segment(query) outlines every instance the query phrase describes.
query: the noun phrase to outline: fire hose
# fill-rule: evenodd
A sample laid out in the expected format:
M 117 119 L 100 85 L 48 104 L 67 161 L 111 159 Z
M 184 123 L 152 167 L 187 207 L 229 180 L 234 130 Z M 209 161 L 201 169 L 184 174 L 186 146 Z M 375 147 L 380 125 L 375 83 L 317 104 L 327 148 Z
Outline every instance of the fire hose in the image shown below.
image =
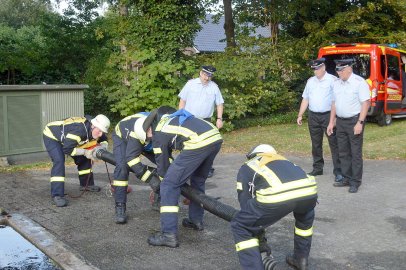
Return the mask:
M 194 202 L 200 204 L 202 208 L 215 215 L 225 220 L 230 222 L 233 218 L 239 211 L 231 206 L 224 204 L 216 199 L 194 189 L 188 184 L 184 184 L 181 188 L 181 194 L 185 197 Z M 94 154 L 97 158 L 113 165 L 117 165 L 113 154 L 103 149 L 98 149 Z M 268 256 L 263 259 L 264 265 L 266 270 L 273 270 L 277 263 L 272 256 Z M 159 181 L 159 183 L 150 183 L 151 186 L 159 185 L 161 181 L 157 178 L 151 178 L 150 182 L 151 181 Z
M 231 206 L 224 204 L 217 200 L 205 194 L 194 189 L 188 184 L 184 184 L 181 188 L 181 194 L 185 197 L 192 201 L 201 205 L 204 209 L 213 214 L 227 221 L 231 221 L 233 217 L 237 214 L 238 210 L 237 210 Z M 117 165 L 116 164 L 113 154 L 103 149 L 98 149 L 95 154 L 97 158 L 113 165 Z M 160 181 L 156 178 L 152 178 L 151 181 Z M 153 182 L 152 185 L 156 185 Z

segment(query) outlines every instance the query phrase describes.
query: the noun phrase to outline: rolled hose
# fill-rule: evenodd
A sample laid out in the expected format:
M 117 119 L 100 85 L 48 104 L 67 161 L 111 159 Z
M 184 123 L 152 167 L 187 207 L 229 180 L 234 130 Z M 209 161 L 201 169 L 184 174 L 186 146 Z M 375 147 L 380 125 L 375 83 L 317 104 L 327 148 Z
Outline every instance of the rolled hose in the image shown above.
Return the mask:
M 192 201 L 201 205 L 201 207 L 213 214 L 227 221 L 231 221 L 238 211 L 231 206 L 222 203 L 214 198 L 209 196 L 194 189 L 188 184 L 184 184 L 181 188 L 181 194 L 185 197 Z M 109 163 L 113 165 L 117 165 L 113 154 L 103 149 L 98 149 L 95 154 L 95 157 L 99 159 Z

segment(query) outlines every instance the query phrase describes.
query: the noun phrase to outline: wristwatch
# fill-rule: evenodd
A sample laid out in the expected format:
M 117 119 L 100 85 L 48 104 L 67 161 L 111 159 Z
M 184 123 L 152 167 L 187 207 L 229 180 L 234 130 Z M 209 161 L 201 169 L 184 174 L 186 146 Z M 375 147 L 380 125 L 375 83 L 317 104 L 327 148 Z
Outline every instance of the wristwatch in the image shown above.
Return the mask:
M 359 120 L 357 121 L 361 124 L 364 124 L 364 120 Z

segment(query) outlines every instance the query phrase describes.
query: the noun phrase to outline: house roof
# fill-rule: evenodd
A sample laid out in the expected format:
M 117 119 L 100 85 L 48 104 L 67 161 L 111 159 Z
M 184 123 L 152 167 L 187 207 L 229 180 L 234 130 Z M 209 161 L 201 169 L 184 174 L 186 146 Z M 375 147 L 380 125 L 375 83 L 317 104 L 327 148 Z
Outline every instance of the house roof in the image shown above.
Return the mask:
M 224 52 L 226 47 L 226 39 L 224 27 L 224 15 L 220 18 L 218 23 L 214 23 L 212 17 L 214 15 L 208 14 L 206 17 L 207 22 L 200 21 L 201 27 L 202 25 L 202 30 L 198 32 L 194 40 L 194 47 L 200 52 Z M 251 34 L 251 36 L 257 36 L 270 37 L 270 32 L 269 28 L 265 27 L 259 27 L 255 29 L 256 34 Z M 248 26 L 252 26 L 249 23 Z

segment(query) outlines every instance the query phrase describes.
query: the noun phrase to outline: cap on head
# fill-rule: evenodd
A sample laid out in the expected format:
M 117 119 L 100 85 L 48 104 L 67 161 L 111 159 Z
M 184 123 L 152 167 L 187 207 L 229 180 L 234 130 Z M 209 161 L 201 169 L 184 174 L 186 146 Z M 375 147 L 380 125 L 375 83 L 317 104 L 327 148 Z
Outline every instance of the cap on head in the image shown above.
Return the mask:
M 96 118 L 91 119 L 91 122 L 93 126 L 98 128 L 99 129 L 104 133 L 108 133 L 108 130 L 110 126 L 110 121 L 105 115 L 101 114 L 100 114 L 95 117 Z
M 268 144 L 261 144 L 257 146 L 256 146 L 249 151 L 246 156 L 248 160 L 254 157 L 259 153 L 266 153 L 277 154 L 276 150 L 270 145 Z
M 311 60 L 309 63 L 309 65 L 312 69 L 317 70 L 321 68 L 325 63 L 326 58 L 317 58 L 319 59 Z
M 144 131 L 147 132 L 148 128 L 152 126 L 153 131 L 154 130 L 158 122 L 159 122 L 163 115 L 167 114 L 171 114 L 177 111 L 173 107 L 167 106 L 162 106 L 150 113 L 146 118 L 142 126 Z
M 143 125 L 147 117 L 148 116 L 143 116 L 141 117 L 135 121 L 134 126 L 134 131 L 135 137 L 141 141 L 143 143 L 145 143 L 146 139 L 146 132 L 143 128 Z
M 211 75 L 213 75 L 216 70 L 216 68 L 212 66 L 202 66 L 202 71 L 203 71 Z
M 336 71 L 340 71 L 349 66 L 352 66 L 355 62 L 356 61 L 352 58 L 347 58 L 349 59 L 342 59 L 334 60 L 334 61 L 336 65 L 335 71 L 336 69 Z

